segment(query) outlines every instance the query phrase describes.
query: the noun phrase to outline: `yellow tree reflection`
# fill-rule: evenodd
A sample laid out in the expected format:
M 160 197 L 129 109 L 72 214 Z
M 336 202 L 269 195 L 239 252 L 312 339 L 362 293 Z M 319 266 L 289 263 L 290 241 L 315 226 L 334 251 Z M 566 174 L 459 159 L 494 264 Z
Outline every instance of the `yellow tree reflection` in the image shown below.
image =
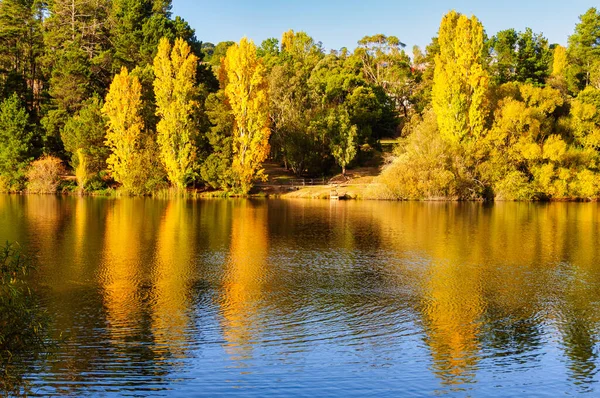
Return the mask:
M 192 274 L 193 258 L 193 249 L 195 242 L 195 219 L 186 206 L 186 200 L 171 200 L 168 204 L 160 225 L 158 238 L 156 267 L 153 272 L 154 287 L 152 304 L 153 308 L 152 327 L 156 346 L 159 351 L 164 349 L 177 358 L 184 358 L 186 342 L 187 330 L 191 322 L 189 315 L 190 305 L 188 291 Z
M 430 278 L 427 284 L 428 290 L 428 302 L 425 307 L 425 319 L 427 335 L 426 340 L 429 346 L 433 359 L 433 370 L 446 385 L 456 385 L 468 383 L 473 381 L 479 358 L 479 348 L 480 318 L 484 309 L 483 301 L 479 289 L 480 283 L 477 270 L 470 267 L 466 269 L 457 264 L 436 264 L 432 266 Z
M 108 329 L 116 341 L 123 340 L 130 334 L 134 334 L 141 321 L 141 303 L 142 299 L 140 289 L 143 260 L 141 256 L 143 250 L 149 250 L 149 248 L 143 248 L 142 236 L 143 232 L 144 211 L 143 201 L 135 199 L 120 199 L 114 201 L 107 207 L 105 241 L 104 253 L 100 269 L 100 283 L 103 288 Z
M 267 265 L 268 246 L 267 233 L 267 217 L 266 206 L 254 205 L 248 201 L 242 201 L 235 206 L 233 213 L 230 251 L 224 283 L 224 296 L 222 305 L 223 319 L 223 334 L 226 342 L 225 349 L 234 360 L 242 360 L 250 358 L 252 349 L 251 345 L 256 339 L 260 327 L 257 323 L 256 317 L 263 287 Z
M 383 240 L 398 258 L 407 258 L 410 263 L 415 260 L 421 263 L 423 258 L 429 258 L 429 265 L 393 269 L 390 275 L 398 275 L 398 280 L 414 280 L 413 287 L 422 299 L 420 307 L 426 340 L 433 360 L 432 369 L 444 385 L 455 387 L 474 381 L 479 360 L 481 326 L 480 322 L 485 309 L 484 293 L 482 289 L 484 276 L 487 270 L 483 261 L 485 249 L 477 247 L 476 241 L 480 237 L 471 232 L 474 225 L 485 227 L 486 220 L 477 207 L 449 204 L 432 204 L 409 203 L 398 206 L 386 204 L 372 208 L 382 230 Z

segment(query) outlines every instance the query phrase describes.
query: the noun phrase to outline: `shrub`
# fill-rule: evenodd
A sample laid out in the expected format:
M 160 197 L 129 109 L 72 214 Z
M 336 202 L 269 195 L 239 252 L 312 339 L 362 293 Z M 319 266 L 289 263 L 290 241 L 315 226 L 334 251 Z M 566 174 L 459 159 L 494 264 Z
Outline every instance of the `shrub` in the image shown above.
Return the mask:
M 0 249 L 0 394 L 5 393 L 18 395 L 23 392 L 27 393 L 27 386 L 23 379 L 27 367 L 25 359 L 37 356 L 50 348 L 47 336 L 49 318 L 45 312 L 40 309 L 31 291 L 27 285 L 26 277 L 34 269 L 28 258 L 22 255 L 19 246 L 7 243 L 5 247 Z
M 61 176 L 66 173 L 65 167 L 60 159 L 52 156 L 45 156 L 33 162 L 32 162 L 26 174 L 28 181 L 28 191 L 31 193 L 56 193 L 58 186 L 61 181 Z
M 508 201 L 519 200 L 530 200 L 534 198 L 535 193 L 531 185 L 527 176 L 521 172 L 513 169 L 513 171 L 509 172 L 499 181 L 494 186 L 495 200 L 504 200 Z
M 119 190 L 120 193 L 126 195 L 148 195 L 163 189 L 167 189 L 169 185 L 166 179 L 167 175 L 161 162 L 158 147 L 151 137 L 147 137 L 143 146 L 131 159 L 128 169 L 128 173 L 122 175 L 122 185 Z
M 375 181 L 375 188 L 368 195 L 381 199 L 461 199 L 470 198 L 474 190 L 473 185 L 473 180 L 469 178 L 462 155 L 457 149 L 442 139 L 437 128 L 436 116 L 431 110 L 424 114 L 423 119 L 415 117 L 408 127 L 411 132 L 407 139 L 396 149 L 396 158 L 384 168 L 381 174 Z

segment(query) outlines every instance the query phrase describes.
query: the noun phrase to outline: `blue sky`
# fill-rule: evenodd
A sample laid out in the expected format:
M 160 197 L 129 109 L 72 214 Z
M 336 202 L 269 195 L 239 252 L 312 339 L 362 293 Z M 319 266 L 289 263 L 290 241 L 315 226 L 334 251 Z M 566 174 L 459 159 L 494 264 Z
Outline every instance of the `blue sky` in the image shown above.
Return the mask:
M 566 44 L 568 36 L 572 33 L 579 16 L 589 8 L 598 5 L 597 1 L 577 0 L 560 1 L 552 0 L 541 1 L 513 0 L 479 1 L 475 0 L 446 1 L 356 0 L 223 0 L 219 1 L 173 0 L 173 13 L 186 19 L 195 30 L 199 40 L 216 43 L 226 40 L 236 41 L 246 35 L 258 44 L 267 37 L 281 37 L 282 32 L 291 29 L 305 31 L 317 41 L 321 41 L 326 49 L 353 48 L 361 37 L 378 33 L 396 36 L 410 48 L 414 45 L 425 46 L 436 33 L 442 16 L 451 9 L 470 15 L 474 14 L 482 21 L 487 33 L 491 35 L 502 29 L 513 28 L 520 30 L 530 27 L 536 32 L 541 32 L 553 43 Z

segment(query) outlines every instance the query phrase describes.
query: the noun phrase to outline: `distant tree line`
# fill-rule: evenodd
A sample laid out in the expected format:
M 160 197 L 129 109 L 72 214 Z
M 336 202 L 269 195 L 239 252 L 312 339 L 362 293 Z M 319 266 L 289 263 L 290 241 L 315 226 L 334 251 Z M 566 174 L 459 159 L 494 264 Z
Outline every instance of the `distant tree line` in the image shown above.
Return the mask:
M 402 142 L 380 178 L 380 198 L 596 198 L 599 194 L 598 171 L 600 126 L 600 15 L 594 7 L 583 14 L 566 48 L 551 44 L 539 33 L 509 29 L 488 38 L 479 20 L 452 12 L 444 17 L 437 36 L 424 51 L 415 46 L 410 57 L 398 37 L 379 34 L 362 38 L 353 52 L 345 48 L 328 52 L 306 33 L 290 31 L 256 46 L 252 41 L 201 43 L 185 20 L 172 16 L 169 0 L 1 0 L 0 9 L 0 191 L 55 191 L 65 162 L 74 173 L 78 191 L 97 191 L 116 185 L 127 194 L 148 194 L 167 187 L 183 190 L 193 184 L 244 194 L 265 177 L 263 162 L 270 158 L 297 175 L 324 176 L 369 161 L 380 148 L 380 138 L 401 136 Z

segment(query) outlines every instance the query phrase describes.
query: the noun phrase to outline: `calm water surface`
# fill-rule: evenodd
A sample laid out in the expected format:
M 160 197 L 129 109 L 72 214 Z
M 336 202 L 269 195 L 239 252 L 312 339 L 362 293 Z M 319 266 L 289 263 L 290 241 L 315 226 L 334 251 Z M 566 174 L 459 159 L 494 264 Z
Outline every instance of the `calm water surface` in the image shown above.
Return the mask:
M 600 260 L 600 204 L 591 203 L 526 204 L 522 203 L 479 204 L 221 200 L 205 201 L 0 196 L 0 241 L 17 240 L 35 255 L 39 269 L 32 284 L 55 319 L 54 332 L 67 338 L 53 357 L 29 376 L 39 395 L 215 396 L 220 394 L 248 396 L 389 396 L 430 395 L 455 396 L 515 396 L 600 395 Z

